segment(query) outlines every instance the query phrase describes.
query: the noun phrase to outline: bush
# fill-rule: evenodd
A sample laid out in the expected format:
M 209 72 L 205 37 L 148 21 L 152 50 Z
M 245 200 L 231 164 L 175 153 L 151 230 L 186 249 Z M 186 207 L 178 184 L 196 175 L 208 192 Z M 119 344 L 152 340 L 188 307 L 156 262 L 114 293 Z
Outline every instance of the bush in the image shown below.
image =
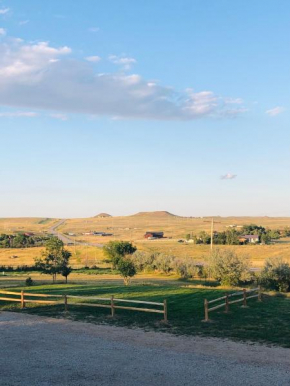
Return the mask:
M 224 285 L 233 286 L 237 285 L 241 282 L 250 280 L 250 275 L 248 265 L 245 257 L 241 258 L 233 251 L 221 251 L 218 249 L 214 250 L 209 259 L 207 269 L 213 278 L 217 280 L 220 284 Z
M 173 270 L 174 261 L 175 257 L 171 255 L 168 255 L 161 253 L 157 255 L 156 256 L 153 262 L 154 266 L 154 268 L 161 272 L 168 274 L 169 272 Z
M 260 283 L 266 288 L 282 292 L 290 292 L 290 266 L 287 262 L 283 262 L 281 258 L 275 259 L 274 258 L 266 260 L 264 267 L 260 275 Z
M 33 285 L 33 281 L 31 277 L 28 277 L 25 282 L 25 285 L 28 286 L 32 286 Z
M 149 253 L 144 251 L 135 251 L 132 256 L 131 254 L 131 259 L 135 266 L 137 270 L 137 271 L 141 272 L 142 271 L 150 270 L 154 269 L 153 260 L 154 262 L 154 254 Z

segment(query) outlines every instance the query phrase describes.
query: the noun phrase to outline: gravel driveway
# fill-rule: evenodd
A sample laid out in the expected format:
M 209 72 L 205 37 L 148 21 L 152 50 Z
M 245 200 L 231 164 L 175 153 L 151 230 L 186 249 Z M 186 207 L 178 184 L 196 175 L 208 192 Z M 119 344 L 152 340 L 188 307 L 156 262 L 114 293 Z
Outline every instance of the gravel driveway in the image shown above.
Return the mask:
M 0 386 L 42 386 L 46 385 L 73 386 L 116 386 L 153 386 L 157 385 L 174 386 L 188 385 L 205 386 L 248 386 L 290 386 L 290 350 L 279 348 L 271 348 L 259 345 L 250 345 L 215 339 L 176 337 L 166 334 L 106 326 L 101 326 L 9 312 L 0 312 Z

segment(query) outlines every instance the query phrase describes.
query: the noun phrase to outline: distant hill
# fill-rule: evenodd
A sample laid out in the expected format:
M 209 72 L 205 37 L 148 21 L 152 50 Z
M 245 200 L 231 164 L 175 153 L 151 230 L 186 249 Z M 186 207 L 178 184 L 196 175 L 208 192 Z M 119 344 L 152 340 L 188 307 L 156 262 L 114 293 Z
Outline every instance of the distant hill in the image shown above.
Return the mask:
M 176 215 L 175 215 L 167 211 L 154 211 L 150 212 L 140 212 L 129 217 L 142 217 L 159 218 L 176 217 L 181 217 Z
M 93 217 L 98 218 L 102 218 L 113 217 L 109 214 L 105 213 L 101 213 Z

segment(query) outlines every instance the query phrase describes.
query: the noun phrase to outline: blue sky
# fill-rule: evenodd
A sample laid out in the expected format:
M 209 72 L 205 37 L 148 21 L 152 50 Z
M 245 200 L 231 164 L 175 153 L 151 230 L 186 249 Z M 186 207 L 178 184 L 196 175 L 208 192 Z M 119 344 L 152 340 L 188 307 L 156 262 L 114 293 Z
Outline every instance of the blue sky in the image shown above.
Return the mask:
M 289 176 L 290 146 L 289 118 L 290 104 L 289 48 L 290 32 L 290 2 L 285 0 L 235 0 L 203 0 L 137 1 L 129 0 L 85 1 L 51 0 L 45 4 L 37 0 L 17 1 L 2 0 L 0 4 L 0 150 L 1 165 L 0 217 L 21 216 L 77 217 L 92 216 L 102 211 L 115 215 L 124 215 L 147 210 L 167 210 L 180 215 L 197 216 L 223 215 L 249 215 L 290 216 L 290 180 Z

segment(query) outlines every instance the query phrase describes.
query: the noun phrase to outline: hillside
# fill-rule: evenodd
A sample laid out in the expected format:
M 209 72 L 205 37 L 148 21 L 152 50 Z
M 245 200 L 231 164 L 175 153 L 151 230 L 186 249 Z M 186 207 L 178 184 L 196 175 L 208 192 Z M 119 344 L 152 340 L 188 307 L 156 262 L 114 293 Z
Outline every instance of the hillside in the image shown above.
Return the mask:
M 171 217 L 169 218 L 176 217 L 182 217 L 173 214 L 167 211 L 150 211 L 148 212 L 140 212 L 128 217 L 139 217 L 156 219 L 159 218 L 164 218 Z

